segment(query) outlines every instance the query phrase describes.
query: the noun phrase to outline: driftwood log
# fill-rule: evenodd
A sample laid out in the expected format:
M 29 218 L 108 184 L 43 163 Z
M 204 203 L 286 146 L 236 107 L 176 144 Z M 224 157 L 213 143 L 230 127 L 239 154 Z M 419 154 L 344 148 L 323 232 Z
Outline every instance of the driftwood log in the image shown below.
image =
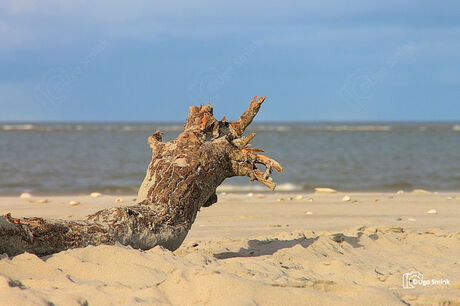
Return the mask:
M 209 206 L 217 201 L 216 189 L 227 177 L 246 176 L 263 184 L 273 190 L 275 185 L 270 176 L 272 169 L 282 172 L 282 168 L 279 163 L 259 153 L 264 150 L 251 148 L 249 143 L 256 134 L 243 137 L 243 133 L 258 112 L 265 97 L 255 97 L 248 108 L 236 122 L 226 122 L 225 117 L 220 121 L 214 119 L 212 105 L 191 106 L 183 132 L 175 139 L 168 142 L 162 142 L 162 134 L 159 130 L 147 139 L 152 151 L 152 159 L 139 192 L 138 203 L 132 206 L 116 207 L 99 211 L 79 221 L 59 220 L 48 220 L 41 218 L 15 218 L 8 214 L 0 217 L 0 253 L 6 253 L 11 256 L 26 252 L 42 255 L 47 255 L 67 249 L 94 245 L 119 243 L 144 250 L 160 245 L 170 250 L 175 250 L 181 245 L 192 225 L 200 208 Z M 265 171 L 258 170 L 255 164 L 265 165 Z

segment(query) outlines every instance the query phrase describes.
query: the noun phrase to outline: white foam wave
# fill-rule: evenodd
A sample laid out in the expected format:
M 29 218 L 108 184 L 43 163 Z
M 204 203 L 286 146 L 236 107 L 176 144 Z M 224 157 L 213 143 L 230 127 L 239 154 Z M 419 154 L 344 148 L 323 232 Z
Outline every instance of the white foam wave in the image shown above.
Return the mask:
M 78 123 L 61 124 L 31 123 L 6 123 L 0 125 L 0 131 L 29 131 L 52 132 L 60 131 L 69 132 L 85 132 L 104 131 L 111 132 L 115 131 L 128 132 L 152 132 L 156 130 L 167 132 L 177 133 L 183 131 L 183 124 L 153 123 L 126 124 L 120 123 L 90 123 L 86 124 Z M 279 125 L 277 124 L 256 124 L 250 128 L 251 131 L 260 132 L 276 132 L 280 133 L 293 132 L 316 132 L 320 131 L 333 132 L 355 131 L 372 132 L 382 132 L 407 130 L 412 131 L 419 131 L 423 132 L 428 130 L 443 131 L 460 131 L 460 124 L 446 125 L 440 125 L 436 124 L 430 125 L 410 125 L 358 124 L 330 124 L 326 125 L 322 124 L 306 124 Z
M 252 129 L 252 130 L 257 131 L 277 132 L 288 132 L 292 130 L 292 127 L 283 125 L 279 126 L 280 125 L 255 125 Z
M 219 186 L 217 189 L 218 192 L 237 192 L 258 191 L 267 191 L 266 187 L 262 185 L 233 185 L 226 184 Z M 276 186 L 276 191 L 298 191 L 302 190 L 302 186 L 290 183 L 283 183 L 285 184 L 280 184 Z
M 32 130 L 34 129 L 34 125 L 30 124 L 22 124 L 24 125 L 18 124 L 14 124 L 16 125 L 4 125 L 2 126 L 2 130 L 9 131 L 28 130 Z
M 137 124 L 129 125 L 101 124 L 31 124 L 4 124 L 0 126 L 0 131 L 29 131 L 52 132 L 64 131 L 67 132 L 76 132 L 99 131 L 110 131 L 132 132 L 145 131 L 152 132 L 158 129 L 165 132 L 176 132 L 184 130 L 182 125 L 147 125 L 135 125 Z
M 338 126 L 330 126 L 320 127 L 321 130 L 330 131 L 391 131 L 393 127 L 386 125 L 342 125 Z

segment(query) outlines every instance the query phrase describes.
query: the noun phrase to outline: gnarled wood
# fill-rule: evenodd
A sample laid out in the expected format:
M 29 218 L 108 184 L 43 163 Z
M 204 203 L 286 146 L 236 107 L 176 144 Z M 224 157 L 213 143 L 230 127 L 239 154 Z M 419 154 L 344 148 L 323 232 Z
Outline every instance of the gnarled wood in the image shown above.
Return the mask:
M 243 133 L 258 112 L 265 97 L 255 97 L 248 108 L 237 121 L 229 123 L 223 118 L 220 122 L 214 118 L 212 105 L 191 106 L 183 132 L 174 140 L 162 143 L 162 133 L 158 131 L 148 138 L 148 143 L 152 149 L 152 159 L 138 194 L 138 204 L 126 207 L 117 207 L 101 210 L 81 221 L 55 220 L 47 220 L 40 218 L 14 218 L 9 214 L 0 217 L 0 253 L 15 255 L 26 251 L 40 255 L 46 255 L 67 249 L 92 245 L 119 243 L 141 249 L 150 249 L 158 244 L 173 251 L 181 245 L 192 225 L 200 208 L 210 206 L 217 201 L 216 189 L 226 178 L 236 176 L 248 176 L 252 181 L 256 180 L 273 190 L 276 186 L 270 176 L 272 169 L 282 172 L 281 165 L 268 157 L 260 154 L 264 150 L 249 148 L 249 142 L 254 138 L 255 133 L 243 138 Z M 257 169 L 255 164 L 262 164 L 267 168 L 264 172 Z

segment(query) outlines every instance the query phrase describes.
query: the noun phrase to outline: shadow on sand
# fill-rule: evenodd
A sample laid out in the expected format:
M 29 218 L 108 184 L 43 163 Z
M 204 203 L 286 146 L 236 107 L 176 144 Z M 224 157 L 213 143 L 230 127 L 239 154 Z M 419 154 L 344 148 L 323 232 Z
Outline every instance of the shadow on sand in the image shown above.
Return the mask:
M 268 255 L 272 255 L 279 250 L 292 247 L 296 245 L 300 245 L 305 248 L 309 246 L 319 239 L 319 236 L 312 238 L 303 237 L 290 240 L 280 240 L 276 239 L 262 240 L 249 240 L 247 248 L 242 248 L 237 252 L 223 252 L 214 254 L 214 257 L 218 259 L 223 259 L 239 257 L 252 257 Z M 345 243 L 348 244 L 354 248 L 360 248 L 365 247 L 360 243 L 360 239 L 363 234 L 362 232 L 358 232 L 356 236 L 348 236 L 341 233 L 333 234 L 329 236 L 331 240 L 339 244 Z M 379 235 L 373 234 L 368 236 L 373 240 L 377 240 Z
M 271 255 L 281 249 L 290 248 L 296 245 L 300 245 L 305 248 L 306 248 L 315 242 L 320 237 L 309 238 L 304 237 L 291 240 L 279 240 L 275 239 L 265 240 L 250 240 L 248 243 L 248 248 L 242 248 L 237 252 L 225 252 L 214 254 L 214 257 L 218 259 L 223 259 L 239 257 L 253 257 L 267 255 Z

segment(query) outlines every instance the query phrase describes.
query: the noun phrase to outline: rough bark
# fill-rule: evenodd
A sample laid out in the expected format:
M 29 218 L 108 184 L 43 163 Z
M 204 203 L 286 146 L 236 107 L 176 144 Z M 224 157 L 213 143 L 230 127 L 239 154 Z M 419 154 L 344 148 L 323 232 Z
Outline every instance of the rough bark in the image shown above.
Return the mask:
M 46 255 L 67 249 L 92 245 L 120 243 L 144 250 L 159 245 L 174 251 L 181 245 L 192 225 L 200 208 L 210 206 L 217 201 L 216 189 L 226 178 L 236 176 L 248 176 L 252 181 L 256 180 L 273 190 L 276 186 L 270 176 L 272 169 L 282 172 L 280 164 L 266 156 L 258 154 L 264 150 L 251 148 L 249 143 L 256 134 L 243 137 L 243 133 L 258 112 L 265 98 L 255 97 L 246 111 L 235 122 L 219 121 L 214 118 L 212 105 L 191 106 L 183 132 L 174 140 L 162 143 L 162 134 L 159 130 L 147 139 L 152 151 L 152 159 L 138 195 L 138 204 L 126 207 L 116 207 L 99 211 L 80 221 L 56 220 L 47 220 L 40 218 L 14 218 L 9 214 L 0 217 L 0 253 L 15 255 L 24 252 Z M 256 164 L 265 165 L 265 171 L 258 170 Z

